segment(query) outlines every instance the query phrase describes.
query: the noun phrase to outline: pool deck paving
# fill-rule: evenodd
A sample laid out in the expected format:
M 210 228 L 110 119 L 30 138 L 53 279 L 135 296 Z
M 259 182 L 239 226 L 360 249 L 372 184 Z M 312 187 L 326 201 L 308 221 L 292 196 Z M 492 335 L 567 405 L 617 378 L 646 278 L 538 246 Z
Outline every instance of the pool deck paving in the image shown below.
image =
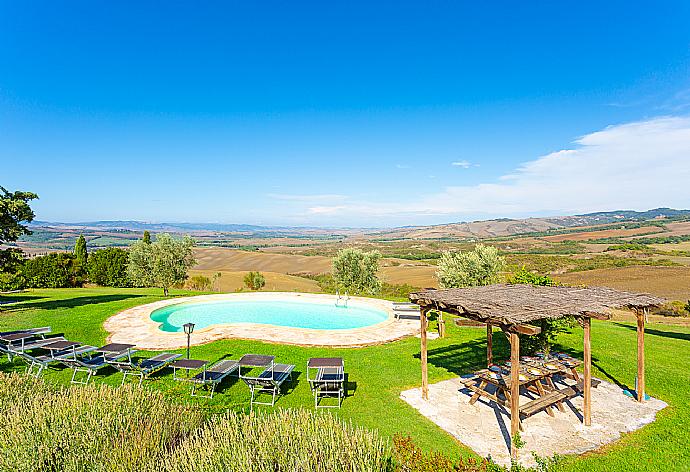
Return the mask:
M 331 330 L 311 329 L 248 323 L 217 324 L 194 331 L 191 337 L 191 345 L 198 345 L 224 339 L 247 339 L 294 345 L 338 347 L 358 347 L 389 342 L 420 333 L 420 320 L 408 316 L 396 320 L 392 302 L 379 299 L 360 297 L 349 297 L 348 305 L 379 309 L 388 313 L 388 320 L 363 328 Z M 108 342 L 124 342 L 135 344 L 138 348 L 155 350 L 178 349 L 186 347 L 187 339 L 185 334 L 180 332 L 165 332 L 159 329 L 159 323 L 152 320 L 150 316 L 153 311 L 169 305 L 188 302 L 249 301 L 277 301 L 284 300 L 323 303 L 335 303 L 338 299 L 335 295 L 283 292 L 256 292 L 250 293 L 215 294 L 192 297 L 175 298 L 135 307 L 125 310 L 111 317 L 104 323 L 104 327 L 109 333 Z
M 565 413 L 553 408 L 554 417 L 550 417 L 544 410 L 523 420 L 524 431 L 520 435 L 526 446 L 519 451 L 518 461 L 525 466 L 536 466 L 532 453 L 548 458 L 556 454 L 581 454 L 617 440 L 624 433 L 631 432 L 655 420 L 656 413 L 667 406 L 665 402 L 652 398 L 642 404 L 624 394 L 621 388 L 613 384 L 602 381 L 597 388 L 592 388 L 592 426 L 585 426 L 582 421 L 583 397 L 578 395 L 565 403 Z M 463 385 L 459 377 L 429 385 L 429 401 L 422 400 L 420 387 L 401 392 L 401 398 L 441 428 L 483 457 L 490 457 L 494 462 L 504 465 L 510 465 L 510 415 L 508 410 L 484 398 L 480 398 L 473 406 L 469 404 L 472 392 Z M 524 395 L 520 396 L 521 404 L 530 400 Z

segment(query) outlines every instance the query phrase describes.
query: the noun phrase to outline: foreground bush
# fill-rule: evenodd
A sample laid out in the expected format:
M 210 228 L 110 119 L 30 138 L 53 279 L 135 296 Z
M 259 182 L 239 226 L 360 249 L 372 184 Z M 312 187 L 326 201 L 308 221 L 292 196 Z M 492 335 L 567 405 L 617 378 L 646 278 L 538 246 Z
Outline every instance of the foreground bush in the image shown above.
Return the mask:
M 159 393 L 130 386 L 115 389 L 107 386 L 56 389 L 39 380 L 22 376 L 0 374 L 0 415 L 3 419 L 3 439 L 0 443 L 0 470 L 63 471 L 139 471 L 147 469 L 170 448 L 201 425 L 202 418 L 199 413 L 173 404 Z
M 386 442 L 374 432 L 346 425 L 327 413 L 320 414 L 307 410 L 286 410 L 249 416 L 231 413 L 205 420 L 199 410 L 175 404 L 158 392 L 136 386 L 112 387 L 106 386 L 54 387 L 42 381 L 15 374 L 7 375 L 0 373 L 0 416 L 3 420 L 3 438 L 0 442 L 0 471 L 28 470 L 35 471 L 171 472 L 238 471 L 393 471 L 391 455 Z
M 232 413 L 212 419 L 201 432 L 179 447 L 171 457 L 165 461 L 160 468 L 170 472 L 203 472 L 230 471 L 234 472 L 313 471 L 333 472 L 346 471 L 383 471 L 392 470 L 390 455 L 386 444 L 376 433 L 345 425 L 329 414 L 320 414 L 304 410 L 284 410 L 268 414 L 248 415 L 239 415 Z

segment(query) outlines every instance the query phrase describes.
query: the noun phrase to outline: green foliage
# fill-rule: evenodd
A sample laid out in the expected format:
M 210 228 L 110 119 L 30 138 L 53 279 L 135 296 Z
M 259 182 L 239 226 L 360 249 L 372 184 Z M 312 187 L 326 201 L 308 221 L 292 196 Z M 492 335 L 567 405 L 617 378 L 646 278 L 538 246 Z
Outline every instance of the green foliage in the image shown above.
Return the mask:
M 259 290 L 266 285 L 265 279 L 263 275 L 259 272 L 251 271 L 245 275 L 243 280 L 246 287 L 252 290 Z
M 0 444 L 0 470 L 64 471 L 68 472 L 97 471 L 131 471 L 154 470 L 154 466 L 174 443 L 198 428 L 202 421 L 202 415 L 199 411 L 172 404 L 160 393 L 148 390 L 144 395 L 140 388 L 126 385 L 116 389 L 106 386 L 89 385 L 82 388 L 55 388 L 42 381 L 25 376 L 0 374 L 0 414 L 7 423 L 3 427 L 3 440 Z
M 153 286 L 163 288 L 166 297 L 171 287 L 183 283 L 187 277 L 187 272 L 196 262 L 193 256 L 194 241 L 189 235 L 181 239 L 175 239 L 167 233 L 157 235 L 155 242 L 148 244 L 142 240 L 132 245 L 129 251 L 128 276 L 133 283 L 138 286 L 149 287 Z
M 347 248 L 339 251 L 332 261 L 333 271 L 333 278 L 338 288 L 345 290 L 352 294 L 366 294 L 373 295 L 379 293 L 381 287 L 381 283 L 377 276 L 379 259 L 381 258 L 381 254 L 377 251 L 366 252 L 359 249 L 351 248 Z
M 149 231 L 147 230 L 145 230 L 143 234 L 143 236 L 142 241 L 147 244 L 151 244 L 151 236 Z
M 415 444 L 410 436 L 404 436 L 397 434 L 393 437 L 394 451 L 394 458 L 397 471 L 402 472 L 486 472 L 493 471 L 497 472 L 506 471 L 504 467 L 500 466 L 485 459 L 476 459 L 470 458 L 453 461 L 445 455 L 439 452 L 425 452 Z
M 0 291 L 6 291 L 23 289 L 26 285 L 26 280 L 21 271 L 25 261 L 23 252 L 15 248 L 9 248 L 5 250 L 0 250 Z
M 42 256 L 38 256 L 26 261 L 22 270 L 22 273 L 26 280 L 27 287 L 36 288 L 57 288 L 74 287 L 79 286 L 81 281 L 76 271 L 77 266 L 74 255 L 67 253 L 53 253 Z
M 160 469 L 167 472 L 215 472 L 220 471 L 237 472 L 308 471 L 348 472 L 369 471 L 392 471 L 390 452 L 386 442 L 376 433 L 347 425 L 333 416 L 300 409 L 245 415 L 230 413 L 213 418 L 197 433 L 178 447 L 173 455 L 168 456 L 161 464 Z
M 80 234 L 79 238 L 75 241 L 74 252 L 77 264 L 82 268 L 86 269 L 87 265 L 88 255 L 87 248 L 87 244 L 84 236 Z
M 505 265 L 505 260 L 499 253 L 498 249 L 492 246 L 486 246 L 478 243 L 472 251 L 444 251 L 438 263 L 437 277 L 442 288 L 452 288 L 474 286 L 488 285 L 498 281 L 498 275 Z
M 543 286 L 555 286 L 559 284 L 548 275 L 543 275 L 527 270 L 525 266 L 523 266 L 518 270 L 507 278 L 507 283 L 514 284 L 529 284 Z
M 19 191 L 10 192 L 0 185 L 0 243 L 16 241 L 20 236 L 31 234 L 27 227 L 21 223 L 33 221 L 35 215 L 29 205 L 30 201 L 39 198 L 35 193 Z
M 89 278 L 91 282 L 102 286 L 115 287 L 127 287 L 131 285 L 127 275 L 128 253 L 126 250 L 119 248 L 106 248 L 94 251 L 89 256 L 87 265 Z
M 22 273 L 0 272 L 0 292 L 7 291 L 11 291 L 24 289 L 26 286 L 26 279 Z
M 541 328 L 541 332 L 536 335 L 519 335 L 521 348 L 524 353 L 533 354 L 539 351 L 548 353 L 551 347 L 556 340 L 558 334 L 570 332 L 575 322 L 571 316 L 559 319 L 544 319 L 535 321 L 530 323 Z M 517 284 L 528 284 L 540 286 L 555 286 L 559 284 L 547 275 L 542 275 L 529 271 L 523 266 L 506 280 L 508 283 Z
M 197 291 L 210 291 L 211 289 L 212 283 L 211 279 L 202 275 L 198 275 L 190 278 L 186 285 L 189 289 Z

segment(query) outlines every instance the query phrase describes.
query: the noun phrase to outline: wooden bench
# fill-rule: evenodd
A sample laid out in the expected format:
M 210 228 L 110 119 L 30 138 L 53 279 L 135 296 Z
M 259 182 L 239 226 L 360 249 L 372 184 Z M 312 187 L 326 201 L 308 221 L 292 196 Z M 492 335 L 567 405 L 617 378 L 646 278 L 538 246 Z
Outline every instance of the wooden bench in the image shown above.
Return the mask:
M 530 416 L 540 411 L 556 404 L 568 398 L 568 396 L 562 390 L 554 390 L 536 399 L 531 401 L 524 405 L 520 406 L 520 415 L 525 417 Z

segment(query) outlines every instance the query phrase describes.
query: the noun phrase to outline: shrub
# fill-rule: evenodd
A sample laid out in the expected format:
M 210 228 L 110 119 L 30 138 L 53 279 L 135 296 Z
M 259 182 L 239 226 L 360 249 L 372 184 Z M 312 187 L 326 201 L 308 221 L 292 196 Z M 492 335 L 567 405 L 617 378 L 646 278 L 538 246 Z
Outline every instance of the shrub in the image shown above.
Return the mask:
M 378 271 L 378 264 L 381 254 L 377 251 L 366 252 L 359 249 L 351 248 L 347 248 L 339 251 L 333 259 L 332 264 L 333 268 L 332 272 L 333 278 L 338 288 L 346 290 L 354 294 L 366 294 L 373 295 L 378 293 L 381 288 L 381 283 L 376 275 Z
M 74 287 L 80 285 L 76 272 L 75 258 L 72 254 L 62 253 L 52 253 L 46 255 L 33 258 L 26 261 L 22 270 L 27 286 L 33 288 L 55 288 Z
M 505 259 L 499 255 L 498 248 L 477 244 L 473 251 L 444 251 L 438 263 L 437 277 L 442 288 L 452 288 L 487 285 L 498 282 L 498 273 L 505 267 Z
M 252 290 L 259 290 L 264 287 L 266 282 L 264 276 L 259 272 L 251 271 L 245 275 L 243 280 L 246 287 Z
M 127 287 L 132 286 L 127 275 L 128 254 L 126 250 L 119 248 L 112 247 L 94 251 L 89 255 L 87 264 L 89 277 L 90 281 L 101 286 L 116 287 Z
M 505 471 L 506 469 L 491 462 L 485 459 L 479 460 L 471 459 L 461 459 L 457 462 L 454 462 L 440 452 L 435 452 L 425 453 L 415 444 L 409 436 L 404 437 L 400 435 L 395 435 L 393 439 L 394 445 L 394 456 L 396 464 L 396 470 L 403 472 L 474 472 Z
M 197 435 L 187 441 L 162 463 L 161 469 L 168 472 L 265 471 L 322 471 L 326 472 L 385 471 L 393 470 L 387 445 L 376 433 L 347 425 L 329 414 L 321 414 L 303 410 L 283 410 L 265 414 L 240 415 L 231 412 L 211 420 Z
M 6 422 L 3 427 L 3 440 L 0 444 L 0 470 L 68 471 L 129 471 L 152 470 L 170 446 L 189 434 L 201 424 L 202 416 L 198 411 L 173 404 L 160 393 L 151 390 L 142 395 L 142 390 L 134 386 L 125 386 L 115 389 L 111 387 L 90 385 L 82 388 L 54 388 L 42 381 L 24 376 L 0 374 L 0 415 Z
M 210 291 L 212 283 L 210 278 L 200 275 L 191 277 L 187 283 L 187 287 L 192 290 L 201 291 Z

